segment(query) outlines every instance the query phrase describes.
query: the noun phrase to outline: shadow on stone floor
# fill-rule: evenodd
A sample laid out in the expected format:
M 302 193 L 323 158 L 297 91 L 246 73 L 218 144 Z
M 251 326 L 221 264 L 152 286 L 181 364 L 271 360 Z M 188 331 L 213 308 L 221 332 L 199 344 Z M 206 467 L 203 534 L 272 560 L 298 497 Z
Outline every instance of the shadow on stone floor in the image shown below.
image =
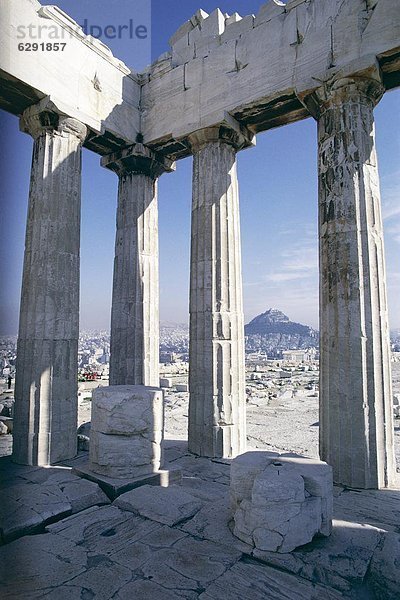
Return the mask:
M 0 459 L 0 468 L 4 483 L 1 495 L 4 546 L 0 550 L 0 564 L 5 565 L 7 576 L 0 588 L 1 598 L 47 598 L 56 600 L 89 598 L 125 600 L 155 598 L 159 600 L 282 600 L 335 600 L 339 598 L 395 600 L 400 584 L 400 491 L 358 491 L 335 488 L 333 533 L 329 538 L 318 538 L 291 553 L 283 554 L 255 551 L 232 535 L 229 484 L 230 461 L 201 458 L 189 454 L 186 440 L 165 440 L 166 466 L 179 466 L 183 476 L 181 485 L 168 488 L 138 488 L 119 497 L 112 504 L 96 485 L 71 474 L 71 467 L 87 459 L 87 453 L 80 453 L 76 459 L 47 469 L 13 465 L 8 457 Z
M 99 487 L 72 474 L 71 469 L 63 465 L 56 465 L 48 468 L 23 466 L 13 463 L 10 456 L 0 457 L 0 476 L 1 480 L 0 501 L 0 527 L 1 543 L 7 543 L 21 536 L 44 531 L 45 526 L 95 505 L 109 504 L 109 500 Z

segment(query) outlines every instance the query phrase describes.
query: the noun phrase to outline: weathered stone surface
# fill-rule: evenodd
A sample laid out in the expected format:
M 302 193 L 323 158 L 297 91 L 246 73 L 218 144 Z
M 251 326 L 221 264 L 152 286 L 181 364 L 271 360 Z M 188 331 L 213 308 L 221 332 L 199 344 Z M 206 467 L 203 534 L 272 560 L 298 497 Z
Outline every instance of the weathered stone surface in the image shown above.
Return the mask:
M 21 128 L 33 136 L 34 142 L 26 237 L 16 369 L 14 435 L 13 458 L 15 462 L 30 465 L 46 465 L 73 457 L 77 451 L 77 367 L 79 320 L 79 272 L 81 161 L 81 146 L 87 134 L 87 128 L 79 121 L 60 116 L 51 109 L 46 99 L 40 103 L 27 109 L 21 119 Z
M 122 587 L 114 597 L 115 600 L 131 600 L 134 598 L 152 599 L 157 597 L 157 600 L 179 600 L 190 597 L 181 593 L 176 594 L 172 590 L 168 590 L 154 582 L 149 580 L 137 580 L 127 584 L 126 586 Z M 193 599 L 197 598 L 196 597 L 193 591 Z
M 255 548 L 253 555 L 259 559 L 269 564 L 293 573 L 311 581 L 333 587 L 339 590 L 346 592 L 363 583 L 368 571 L 371 559 L 381 540 L 383 532 L 375 528 L 343 521 L 335 520 L 333 524 L 332 535 L 328 538 L 315 539 L 303 549 L 300 548 L 289 554 L 264 551 Z
M 204 480 L 198 477 L 189 477 L 187 476 L 182 478 L 181 485 L 187 492 L 205 502 L 212 502 L 224 500 L 228 502 L 229 496 L 229 489 L 226 484 L 207 481 L 206 484 Z
M 182 530 L 197 538 L 205 539 L 244 552 L 251 553 L 252 547 L 244 544 L 233 535 L 229 525 L 231 518 L 231 512 L 229 507 L 228 498 L 221 500 L 205 504 L 195 516 L 187 522 L 180 526 Z
M 280 456 L 278 452 L 255 451 L 251 451 L 238 456 L 232 463 L 230 473 L 230 486 L 232 505 L 233 510 L 240 504 L 243 499 L 250 499 L 253 485 L 255 477 L 265 469 L 271 463 Z
M 162 173 L 175 169 L 172 162 L 155 154 L 141 144 L 136 144 L 129 148 L 102 158 L 101 164 L 117 173 L 119 177 L 118 199 L 111 324 L 110 353 L 110 385 L 136 385 L 159 386 L 159 326 L 158 213 L 157 179 Z
M 170 141 L 185 138 L 198 128 L 214 125 L 221 121 L 226 110 L 246 124 L 260 131 L 307 116 L 307 110 L 297 101 L 296 94 L 318 89 L 318 81 L 327 81 L 336 72 L 345 72 L 346 76 L 368 71 L 378 57 L 384 71 L 387 87 L 398 85 L 398 75 L 388 76 L 389 68 L 398 71 L 397 53 L 399 20 L 394 0 L 380 0 L 373 10 L 367 10 L 365 0 L 292 2 L 288 8 L 280 7 L 271 0 L 262 6 L 254 22 L 255 26 L 241 32 L 241 22 L 253 16 L 244 17 L 241 21 L 227 25 L 219 40 L 211 36 L 208 40 L 198 26 L 189 32 L 189 46 L 194 44 L 199 51 L 195 58 L 186 62 L 186 70 L 191 71 L 195 62 L 199 63 L 198 76 L 188 89 L 186 77 L 180 80 L 167 72 L 161 79 L 146 81 L 143 87 L 143 127 L 145 143 L 156 143 L 158 148 L 169 147 L 182 156 L 188 153 L 186 146 L 176 146 Z M 213 62 L 213 56 L 218 55 L 223 46 L 234 41 L 234 66 L 224 60 Z M 232 27 L 237 27 L 237 37 L 224 42 Z M 172 99 L 166 107 L 162 97 Z
M 314 496 L 321 498 L 321 513 L 322 521 L 320 531 L 321 535 L 329 535 L 331 532 L 331 525 L 333 513 L 333 477 L 331 468 L 326 469 L 326 464 L 318 460 L 305 457 L 299 456 L 293 455 L 281 455 L 279 459 L 283 464 L 293 465 L 296 471 L 303 478 L 306 492 Z
M 228 19 L 226 22 L 226 26 L 224 31 L 221 37 L 221 41 L 224 42 L 234 39 L 235 41 L 241 34 L 247 33 L 253 28 L 254 24 L 254 15 L 248 15 L 243 18 L 239 20 L 228 23 Z
M 219 577 L 231 566 L 238 561 L 241 555 L 240 551 L 204 540 L 198 540 L 188 537 L 180 540 L 170 548 L 154 553 L 150 561 L 142 567 L 143 577 L 149 577 L 157 583 L 173 591 L 179 589 L 197 591 L 201 588 L 205 589 L 210 583 Z
M 74 540 L 76 544 L 83 548 L 94 556 L 98 555 L 111 556 L 133 544 L 140 542 L 149 535 L 159 530 L 161 525 L 126 511 L 121 510 L 115 506 L 107 506 L 101 508 L 89 509 L 78 514 L 67 518 L 53 525 L 48 525 L 47 530 L 51 533 L 69 540 Z
M 180 487 L 176 486 L 171 486 L 166 488 L 149 486 L 144 486 L 123 494 L 112 503 L 121 509 L 133 512 L 147 518 L 170 526 L 175 525 L 191 517 L 197 513 L 202 506 L 202 502 L 197 499 Z
M 140 386 L 117 385 L 108 387 L 99 387 L 93 391 L 92 406 L 92 430 L 109 435 L 127 436 L 162 431 L 163 427 L 163 395 L 159 388 Z
M 89 568 L 83 572 L 74 577 L 72 581 L 65 584 L 50 591 L 46 596 L 49 600 L 80 600 L 83 598 L 95 598 L 101 600 L 108 600 L 114 597 L 118 590 L 132 580 L 132 574 L 131 570 L 117 564 L 103 556 L 93 557 L 92 562 L 88 556 L 88 563 L 93 563 L 93 567 Z
M 394 454 L 392 396 L 390 361 L 390 349 L 383 235 L 378 173 L 375 148 L 373 108 L 384 92 L 379 75 L 376 71 L 370 78 L 341 79 L 324 88 L 316 99 L 317 104 L 319 159 L 320 292 L 320 457 L 333 466 L 334 482 L 356 488 L 382 488 L 394 485 L 396 471 Z M 365 306 L 369 307 L 366 315 Z
M 87 567 L 87 555 L 85 550 L 76 545 L 74 541 L 66 540 L 59 536 L 45 535 L 29 536 L 15 541 L 0 548 L 0 563 L 4 571 L 2 578 L 1 594 L 3 599 L 24 598 L 43 598 L 46 592 L 63 585 L 66 582 L 85 572 Z
M 245 423 L 244 344 L 240 244 L 239 205 L 235 146 L 245 143 L 242 135 L 233 129 L 219 130 L 203 130 L 196 133 L 191 142 L 194 153 L 191 260 L 190 305 L 190 356 L 191 366 L 189 376 L 190 401 L 189 406 L 189 450 L 199 456 L 231 458 L 244 451 L 246 442 Z
M 285 7 L 274 2 L 270 0 L 263 4 L 260 8 L 255 20 L 255 26 L 259 26 L 261 24 L 271 20 L 284 13 Z
M 31 473 L 37 476 L 29 478 L 29 474 L 18 478 L 15 485 L 9 485 L 0 492 L 0 529 L 2 540 L 7 541 L 43 529 L 46 524 L 61 518 L 67 515 L 79 512 L 91 506 L 97 505 L 108 504 L 109 500 L 97 484 L 82 480 L 68 472 L 63 471 L 43 473 L 41 471 Z
M 135 142 L 137 134 L 140 130 L 140 85 L 138 76 L 120 60 L 113 56 L 111 50 L 99 40 L 85 34 L 80 25 L 56 6 L 43 6 L 37 1 L 28 0 L 18 3 L 6 0 L 0 3 L 1 36 L 4 41 L 4 52 L 1 57 L 1 71 L 9 81 L 19 81 L 14 87 L 12 102 L 7 98 L 7 94 L 1 94 L 1 107 L 20 115 L 26 107 L 49 95 L 58 105 L 59 110 L 84 123 L 95 134 L 87 141 L 90 148 L 103 153 L 111 151 L 117 138 L 124 145 Z M 34 36 L 40 30 L 40 40 L 44 43 L 58 41 L 66 42 L 62 60 L 62 73 L 60 73 L 60 52 L 45 52 L 27 57 L 17 50 L 19 26 L 26 32 L 31 26 Z M 150 61 L 150 38 L 146 40 L 139 40 L 141 53 L 148 51 Z M 147 10 L 143 4 L 141 16 L 150 23 L 150 6 Z
M 236 564 L 221 577 L 208 587 L 206 591 L 199 596 L 200 600 L 226 600 L 226 598 L 260 600 L 275 600 L 283 598 L 290 600 L 338 600 L 344 597 L 341 593 L 323 586 L 312 583 L 302 578 L 261 565 L 250 560 Z
M 289 552 L 311 541 L 317 533 L 329 536 L 331 529 L 333 486 L 331 469 L 327 464 L 295 456 L 274 456 L 274 453 L 264 452 L 250 452 L 233 460 L 231 475 L 231 504 L 235 523 L 234 534 L 243 541 L 259 550 L 284 553 Z
M 361 493 L 356 491 L 348 490 L 344 490 L 335 498 L 334 505 L 334 513 L 336 519 L 362 524 L 367 524 L 388 531 L 397 532 L 400 521 L 400 490 L 366 490 Z
M 47 534 L 12 542 L 0 550 L 0 564 L 5 574 L 2 578 L 1 597 L 64 600 L 88 598 L 154 598 L 173 600 L 210 600 L 243 599 L 277 600 L 282 598 L 311 600 L 349 598 L 396 598 L 398 584 L 397 580 L 398 532 L 384 545 L 386 531 L 350 522 L 335 521 L 332 536 L 317 539 L 291 553 L 262 552 L 234 539 L 229 531 L 229 487 L 212 479 L 223 478 L 230 461 L 211 461 L 201 458 L 182 456 L 186 471 L 192 475 L 187 479 L 189 494 L 203 500 L 203 507 L 192 517 L 173 526 L 165 525 L 115 506 L 93 507 L 46 527 Z M 396 492 L 345 492 L 336 490 L 342 502 L 340 511 L 358 504 L 361 510 L 367 511 L 368 503 L 363 504 L 362 497 L 368 494 L 370 503 L 375 502 L 375 518 L 384 521 L 385 502 L 381 499 L 390 494 L 392 502 Z M 12 464 L 19 478 L 25 477 L 29 485 L 45 486 L 50 478 L 52 486 L 61 483 L 65 477 L 63 470 L 32 468 Z M 12 482 L 6 475 L 4 493 L 13 487 Z M 174 505 L 172 498 L 159 504 Z M 257 562 L 249 558 L 252 551 L 257 557 Z
M 390 533 L 385 535 L 380 544 L 374 553 L 369 570 L 368 579 L 372 584 L 377 600 L 395 600 L 398 598 L 400 586 L 400 534 Z
M 163 394 L 159 388 L 140 386 L 112 386 L 105 388 L 99 388 L 94 391 L 92 402 L 92 419 L 90 453 L 90 469 L 99 474 L 114 478 L 133 478 L 159 471 L 162 462 L 161 447 L 163 436 Z
M 230 478 L 230 461 L 208 460 L 206 458 L 189 455 L 179 459 L 179 465 L 182 470 L 182 476 L 191 476 L 195 475 L 208 482 L 216 482 L 220 484 L 229 486 Z

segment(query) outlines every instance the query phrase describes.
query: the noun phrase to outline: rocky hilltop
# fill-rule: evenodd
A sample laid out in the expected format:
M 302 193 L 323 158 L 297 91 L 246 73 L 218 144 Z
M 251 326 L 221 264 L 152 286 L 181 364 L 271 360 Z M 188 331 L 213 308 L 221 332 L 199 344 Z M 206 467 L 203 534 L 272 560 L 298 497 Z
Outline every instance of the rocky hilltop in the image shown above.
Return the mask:
M 276 309 L 271 308 L 264 313 L 260 314 L 245 326 L 246 346 L 246 352 L 261 351 L 268 352 L 271 356 L 279 354 L 282 350 L 293 349 L 301 349 L 314 347 L 318 347 L 319 335 L 317 331 L 310 327 L 299 323 L 293 322 L 282 312 Z

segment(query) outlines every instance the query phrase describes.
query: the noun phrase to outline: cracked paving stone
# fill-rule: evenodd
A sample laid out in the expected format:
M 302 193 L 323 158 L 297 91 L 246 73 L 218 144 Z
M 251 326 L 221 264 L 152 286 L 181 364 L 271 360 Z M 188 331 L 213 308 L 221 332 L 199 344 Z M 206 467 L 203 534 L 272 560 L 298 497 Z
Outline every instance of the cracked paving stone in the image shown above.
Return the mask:
M 264 562 L 301 576 L 307 579 L 333 587 L 343 591 L 348 591 L 356 584 L 362 584 L 367 573 L 372 556 L 379 543 L 384 532 L 373 527 L 342 521 L 333 521 L 333 531 L 329 538 L 317 538 L 310 543 L 289 554 L 282 554 L 254 550 L 253 555 Z
M 251 554 L 253 547 L 246 544 L 234 536 L 231 531 L 228 524 L 232 517 L 232 512 L 229 506 L 228 500 L 213 503 L 211 510 L 209 505 L 204 506 L 192 519 L 179 527 L 184 531 L 194 536 L 235 548 L 242 552 Z
M 71 505 L 65 496 L 57 486 L 53 486 L 50 488 L 34 484 L 26 483 L 10 487 L 0 493 L 0 527 L 4 541 L 8 541 L 14 539 L 19 536 L 35 531 L 38 527 L 43 526 L 51 520 L 71 514 L 72 509 Z
M 344 490 L 334 501 L 334 515 L 336 519 L 351 521 L 362 524 L 368 524 L 389 531 L 399 531 L 400 515 L 400 490 L 365 490 L 361 491 Z
M 59 588 L 51 590 L 48 594 L 42 596 L 49 600 L 91 600 L 92 598 L 96 600 L 110 600 L 118 591 L 121 588 L 132 579 L 132 574 L 131 570 L 120 565 L 116 564 L 112 561 L 105 559 L 97 566 L 89 569 L 85 572 L 79 575 L 67 584 Z
M 41 482 L 37 483 L 28 479 L 18 478 L 18 484 L 10 486 L 0 492 L 0 528 L 3 540 L 7 542 L 18 537 L 40 530 L 47 524 L 70 514 L 75 513 L 95 505 L 108 504 L 109 500 L 97 484 L 82 480 L 73 475 L 67 470 L 55 472 L 51 468 L 47 474 L 41 473 L 47 469 L 28 471 L 28 475 L 35 478 L 40 476 Z
M 392 600 L 398 600 L 400 587 L 400 535 L 389 532 L 381 541 L 373 556 L 368 573 L 368 581 L 371 585 L 377 599 Z
M 159 487 L 145 485 L 130 491 L 120 496 L 112 504 L 126 511 L 130 511 L 157 522 L 172 526 L 190 518 L 196 514 L 204 504 L 179 486 Z
M 43 590 L 61 586 L 78 576 L 86 572 L 87 564 L 87 551 L 73 542 L 51 534 L 43 534 L 21 538 L 0 548 L 0 565 L 4 568 L 3 581 L 0 586 L 0 596 L 2 600 L 20 598 L 26 599 L 43 597 Z
M 166 550 L 161 550 L 154 553 L 149 561 L 142 566 L 141 571 L 144 578 L 150 578 L 155 582 L 164 587 L 173 590 L 190 590 L 198 593 L 201 588 L 205 589 L 210 582 L 219 577 L 241 557 L 241 552 L 218 544 L 212 543 L 207 540 L 198 540 L 188 537 L 179 541 L 172 547 Z
M 113 600 L 183 600 L 197 600 L 198 596 L 198 592 L 191 592 L 187 590 L 178 590 L 172 591 L 164 588 L 151 580 L 142 580 L 133 581 L 122 588 L 119 591 L 113 598 Z
M 225 500 L 229 503 L 230 495 L 230 490 L 226 485 L 218 482 L 207 482 L 198 477 L 183 477 L 182 480 L 181 485 L 184 490 L 203 501 L 208 502 L 213 502 Z
M 48 527 L 49 531 L 64 538 L 72 540 L 92 554 L 98 554 L 110 556 L 139 541 L 161 528 L 159 524 L 121 510 L 113 506 L 107 506 L 102 508 L 90 509 Z
M 192 476 L 198 477 L 204 480 L 218 482 L 225 485 L 229 485 L 230 481 L 230 466 L 228 463 L 218 462 L 201 457 L 196 457 L 192 455 L 188 456 L 183 456 L 177 463 L 182 470 L 183 476 L 194 477 Z
M 153 557 L 155 551 L 162 549 L 167 549 L 171 547 L 180 540 L 189 535 L 177 529 L 173 529 L 167 526 L 162 526 L 145 537 L 142 541 L 127 546 L 113 555 L 113 560 L 119 564 L 127 567 L 136 572 L 148 561 Z
M 324 586 L 315 584 L 294 575 L 283 572 L 268 566 L 250 562 L 240 562 L 236 564 L 208 587 L 204 593 L 199 596 L 199 600 L 321 600 L 339 600 L 344 598 L 341 592 L 330 589 Z

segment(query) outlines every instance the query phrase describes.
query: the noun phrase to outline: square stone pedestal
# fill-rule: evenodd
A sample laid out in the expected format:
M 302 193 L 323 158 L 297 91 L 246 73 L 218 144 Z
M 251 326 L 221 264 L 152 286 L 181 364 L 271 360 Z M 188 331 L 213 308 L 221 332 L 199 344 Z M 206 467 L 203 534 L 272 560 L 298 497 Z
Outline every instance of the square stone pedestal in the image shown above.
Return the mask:
M 96 482 L 112 501 L 122 494 L 136 488 L 146 485 L 152 485 L 156 486 L 167 487 L 173 484 L 180 484 L 182 476 L 180 469 L 163 470 L 159 470 L 153 473 L 135 478 L 128 478 L 124 479 L 118 478 L 114 478 L 96 473 L 91 470 L 89 461 L 87 463 L 73 468 L 73 473 L 92 482 Z
M 133 480 L 159 472 L 163 465 L 162 448 L 164 429 L 164 415 L 163 394 L 161 389 L 142 385 L 132 386 L 123 385 L 97 388 L 93 393 L 92 404 L 92 419 L 89 456 L 90 462 L 90 470 L 100 476 L 113 479 L 118 478 L 122 480 Z

